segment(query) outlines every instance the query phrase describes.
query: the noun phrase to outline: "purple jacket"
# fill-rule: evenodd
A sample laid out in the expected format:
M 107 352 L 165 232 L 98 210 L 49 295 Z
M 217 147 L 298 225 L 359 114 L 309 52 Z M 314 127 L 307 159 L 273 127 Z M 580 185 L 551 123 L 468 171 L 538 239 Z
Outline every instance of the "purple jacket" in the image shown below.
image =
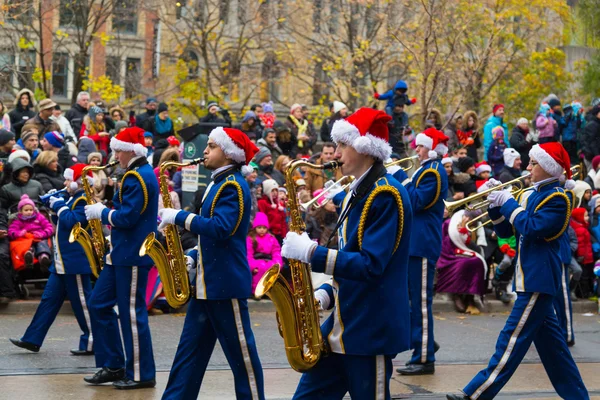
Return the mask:
M 53 226 L 43 215 L 38 212 L 36 212 L 33 217 L 27 220 L 23 220 L 21 215 L 19 213 L 10 225 L 8 229 L 8 237 L 12 240 L 22 237 L 27 233 L 33 234 L 36 239 L 45 239 L 50 238 L 53 234 L 54 230 Z

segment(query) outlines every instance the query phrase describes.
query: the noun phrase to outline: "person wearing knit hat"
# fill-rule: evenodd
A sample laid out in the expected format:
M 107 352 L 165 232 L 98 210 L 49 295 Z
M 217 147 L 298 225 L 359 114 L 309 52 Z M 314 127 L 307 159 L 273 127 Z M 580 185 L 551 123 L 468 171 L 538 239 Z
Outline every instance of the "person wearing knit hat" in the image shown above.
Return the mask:
M 16 143 L 15 138 L 15 134 L 12 132 L 5 129 L 0 129 L 0 158 L 8 158 L 13 148 Z
M 151 122 L 148 126 L 144 126 L 144 129 L 152 131 L 157 140 L 167 138 L 175 135 L 173 120 L 169 116 L 169 111 L 168 107 L 166 103 L 160 103 L 158 107 L 157 112 Z
M 168 142 L 170 147 L 172 147 L 179 148 L 180 144 L 181 144 L 179 140 L 174 136 L 170 136 L 167 138 L 167 142 Z
M 140 249 L 148 236 L 156 233 L 159 189 L 156 177 L 146 158 L 147 151 L 144 140 L 144 130 L 138 127 L 131 127 L 124 130 L 111 139 L 110 146 L 114 153 L 115 159 L 125 171 L 116 195 L 113 199 L 114 209 L 108 209 L 102 202 L 84 206 L 87 220 L 101 220 L 102 225 L 110 225 L 110 251 L 106 256 L 104 268 L 98 279 L 90 302 L 94 305 L 90 309 L 92 321 L 104 334 L 95 337 L 96 363 L 101 368 L 95 375 L 83 378 L 87 383 L 96 384 L 114 381 L 113 386 L 122 390 L 155 387 L 155 367 L 145 299 L 148 273 L 154 262 L 148 255 L 140 256 Z M 117 316 L 111 311 L 114 304 L 125 304 L 129 306 L 128 318 L 121 318 L 121 335 L 118 329 Z M 125 348 L 125 354 L 121 344 L 122 335 Z
M 220 338 L 222 347 L 229 349 L 228 360 L 234 376 L 237 397 L 264 398 L 264 384 L 261 364 L 259 359 L 250 321 L 247 300 L 251 296 L 252 278 L 248 263 L 246 241 L 251 213 L 251 192 L 242 172 L 253 169 L 247 165 L 259 150 L 241 130 L 219 127 L 211 131 L 204 154 L 204 166 L 212 171 L 212 181 L 206 191 L 202 209 L 198 215 L 186 211 L 167 208 L 160 211 L 160 230 L 167 224 L 175 224 L 199 236 L 198 247 L 189 254 L 192 260 L 198 260 L 196 267 L 196 294 L 190 301 L 180 341 L 163 398 L 168 399 L 197 398 L 201 385 L 194 382 L 193 375 L 203 376 L 216 340 L 199 347 L 196 332 L 210 332 Z
M 493 113 L 489 118 L 486 123 L 484 127 L 484 161 L 490 162 L 488 155 L 489 148 L 494 140 L 492 130 L 497 127 L 501 127 L 504 132 L 504 141 L 508 146 L 508 128 L 503 120 L 505 113 L 503 104 L 495 104 L 492 109 Z
M 498 176 L 504 165 L 504 158 L 503 160 L 504 151 L 507 147 L 507 143 L 505 142 L 504 131 L 503 126 L 497 126 L 492 129 L 493 141 L 490 145 L 487 152 L 487 157 L 486 159 L 492 168 L 494 176 Z
M 548 376 L 559 397 L 567 399 L 589 399 L 589 395 L 570 352 L 555 312 L 554 301 L 565 272 L 559 249 L 561 237 L 568 226 L 571 213 L 571 204 L 559 180 L 566 171 L 566 179 L 571 178 L 570 163 L 567 152 L 560 143 L 554 142 L 534 146 L 530 152 L 531 161 L 528 167 L 534 187 L 520 204 L 507 189 L 493 191 L 487 198 L 490 202 L 489 217 L 494 223 L 494 229 L 499 238 L 507 238 L 515 234 L 518 245 L 514 281 L 517 298 L 496 344 L 496 350 L 487 367 L 478 373 L 464 389 L 460 395 L 447 395 L 448 400 L 494 398 L 514 373 L 533 341 L 546 371 L 551 371 Z
M 333 204 L 342 207 L 337 225 L 331 231 L 344 233 L 338 238 L 338 251 L 313 241 L 306 233 L 288 232 L 282 245 L 282 257 L 311 264 L 312 272 L 323 273 L 334 278 L 315 290 L 315 297 L 322 309 L 333 309 L 332 316 L 322 327 L 324 340 L 329 351 L 328 357 L 322 357 L 316 367 L 303 375 L 294 396 L 300 398 L 319 398 L 324 393 L 346 393 L 351 388 L 346 376 L 361 376 L 361 385 L 352 385 L 351 396 L 358 399 L 372 398 L 374 392 L 389 393 L 390 369 L 392 365 L 392 355 L 410 349 L 410 313 L 408 291 L 408 264 L 411 230 L 414 226 L 409 195 L 406 189 L 391 175 L 387 173 L 384 162 L 390 155 L 388 123 L 391 119 L 384 111 L 361 107 L 348 118 L 336 121 L 332 129 L 332 139 L 337 145 L 335 157 L 342 165 L 343 175 L 353 175 L 357 178 L 346 193 L 339 191 L 339 184 L 329 183 L 327 188 Z M 361 354 L 360 360 L 349 354 Z M 375 315 L 387 315 L 382 320 Z M 361 308 L 362 312 L 356 313 L 356 307 Z M 374 290 L 378 296 L 371 296 Z
M 48 199 L 49 206 L 56 214 L 56 229 L 53 240 L 55 249 L 54 256 L 54 262 L 50 267 L 50 274 L 40 303 L 32 321 L 21 339 L 10 339 L 12 343 L 19 347 L 35 352 L 39 351 L 42 344 L 65 299 L 68 298 L 73 309 L 77 322 L 82 333 L 77 348 L 71 350 L 71 354 L 78 356 L 92 355 L 96 347 L 92 335 L 92 322 L 89 309 L 92 289 L 90 264 L 81 245 L 76 242 L 70 243 L 69 238 L 73 227 L 77 222 L 83 226 L 87 225 L 84 209 L 86 203 L 85 194 L 81 187 L 80 175 L 85 164 L 76 164 L 64 172 L 67 185 L 67 190 L 71 197 L 67 201 L 57 193 Z
M 348 114 L 348 110 L 347 106 L 343 103 L 339 101 L 334 101 L 333 104 L 333 111 L 336 115 L 338 112 L 341 117 L 345 118 Z
M 60 132 L 56 131 L 52 131 L 45 134 L 40 141 L 40 144 L 43 150 L 50 150 L 58 152 L 64 145 L 64 135 Z
M 521 168 L 522 163 L 521 156 L 518 151 L 513 148 L 506 148 L 503 153 L 503 157 L 504 165 L 497 176 L 496 174 L 495 177 L 499 182 L 505 183 L 515 179 L 520 178 L 522 173 Z
M 31 161 L 31 157 L 29 153 L 25 150 L 24 150 L 18 149 L 20 150 L 15 150 L 11 152 L 8 158 L 8 163 L 12 163 L 15 159 L 20 158 L 24 160 L 28 163 L 32 162 Z

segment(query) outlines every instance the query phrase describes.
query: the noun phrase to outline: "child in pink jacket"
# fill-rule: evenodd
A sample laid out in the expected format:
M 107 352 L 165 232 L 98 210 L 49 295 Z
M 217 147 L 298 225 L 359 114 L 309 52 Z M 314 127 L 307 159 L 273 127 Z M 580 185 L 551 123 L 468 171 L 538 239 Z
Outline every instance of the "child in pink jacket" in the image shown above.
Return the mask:
M 252 293 L 254 293 L 257 284 L 267 270 L 277 262 L 282 268 L 283 264 L 280 246 L 277 240 L 272 234 L 268 232 L 269 224 L 266 214 L 261 212 L 257 212 L 254 220 L 252 229 L 247 236 L 247 255 L 251 272 L 253 276 L 252 285 Z
M 28 249 L 23 253 L 13 255 L 18 259 L 23 259 L 26 266 L 32 266 L 34 261 L 34 255 L 38 260 L 41 268 L 48 268 L 51 262 L 50 257 L 51 251 L 47 240 L 53 235 L 54 230 L 53 226 L 37 209 L 34 203 L 27 194 L 23 194 L 18 205 L 18 212 L 17 217 L 13 220 L 8 229 L 8 235 L 10 240 L 15 243 L 11 245 L 11 249 L 20 248 Z M 31 243 L 27 246 L 18 246 L 18 242 L 24 242 L 26 241 Z

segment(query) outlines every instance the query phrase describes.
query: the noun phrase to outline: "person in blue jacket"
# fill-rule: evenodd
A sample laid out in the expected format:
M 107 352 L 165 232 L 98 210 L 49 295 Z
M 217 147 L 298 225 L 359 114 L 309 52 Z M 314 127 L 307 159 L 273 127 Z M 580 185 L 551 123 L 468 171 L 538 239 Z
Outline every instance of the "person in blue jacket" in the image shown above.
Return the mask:
M 571 176 L 569 157 L 563 146 L 556 141 L 537 145 L 531 148 L 529 169 L 534 189 L 526 196 L 522 196 L 517 202 L 509 190 L 496 190 L 487 197 L 490 202 L 489 216 L 499 237 L 508 237 L 516 233 L 517 251 L 514 283 L 517 299 L 496 344 L 496 350 L 487 367 L 479 372 L 463 390 L 462 395 L 448 394 L 447 400 L 481 399 L 493 399 L 512 376 L 530 347 L 534 343 L 549 378 L 558 395 L 563 399 L 578 400 L 588 400 L 589 396 L 569 349 L 553 308 L 553 301 L 559 290 L 563 268 L 560 250 L 560 239 L 568 225 L 571 212 L 570 198 L 560 184 L 564 172 L 569 180 Z M 492 180 L 485 185 L 494 186 L 499 182 Z
M 49 197 L 49 206 L 56 214 L 53 219 L 56 226 L 53 247 L 53 262 L 50 266 L 50 275 L 40 302 L 32 321 L 21 339 L 9 339 L 17 346 L 34 352 L 38 352 L 65 299 L 69 299 L 78 324 L 82 332 L 78 348 L 70 350 L 73 355 L 93 355 L 93 342 L 91 316 L 88 308 L 90 295 L 92 291 L 90 278 L 91 274 L 90 266 L 82 247 L 77 243 L 70 243 L 69 238 L 72 228 L 76 223 L 87 224 L 84 210 L 86 199 L 81 183 L 81 173 L 86 164 L 76 164 L 64 171 L 65 185 L 70 197 L 66 202 L 59 194 Z
M 504 142 L 508 148 L 510 144 L 508 136 L 508 128 L 506 124 L 503 120 L 505 112 L 503 104 L 495 104 L 493 107 L 493 115 L 489 117 L 484 127 L 484 160 L 488 162 L 488 151 L 494 139 L 492 131 L 496 126 L 501 126 L 504 131 Z
M 414 375 L 433 374 L 435 370 L 435 358 L 436 344 L 434 340 L 434 332 L 432 308 L 434 279 L 437 261 L 441 252 L 442 240 L 442 230 L 445 196 L 448 190 L 448 176 L 440 159 L 449 151 L 446 145 L 448 138 L 442 132 L 434 128 L 428 128 L 416 137 L 416 150 L 420 166 L 409 180 L 405 171 L 398 167 L 391 167 L 388 171 L 394 173 L 394 177 L 404 185 L 409 194 L 412 206 L 414 222 L 410 235 L 409 264 L 409 290 L 411 309 L 411 346 L 413 353 L 408 365 L 396 371 L 403 375 Z
M 212 130 L 204 154 L 204 167 L 212 171 L 212 181 L 206 190 L 200 214 L 167 208 L 160 211 L 161 225 L 176 224 L 198 235 L 198 248 L 190 253 L 197 258 L 196 266 L 195 297 L 190 302 L 185 322 L 163 399 L 197 399 L 204 374 L 217 340 L 220 344 L 233 372 L 236 395 L 238 399 L 264 399 L 264 383 L 262 369 L 250 321 L 247 299 L 251 296 L 252 277 L 247 257 L 246 236 L 248 231 L 251 212 L 251 198 L 250 189 L 240 170 L 251 168 L 247 166 L 258 150 L 245 133 L 237 129 L 219 127 Z
M 411 204 L 407 190 L 386 171 L 383 163 L 391 154 L 387 124 L 391 118 L 382 111 L 362 107 L 345 120 L 336 121 L 332 130 L 332 138 L 337 145 L 335 156 L 342 164 L 342 174 L 356 177 L 342 203 L 337 227 L 339 251 L 318 245 L 305 233 L 288 232 L 282 247 L 282 256 L 311 264 L 313 271 L 331 276 L 332 280 L 315 290 L 315 296 L 323 309 L 333 309 L 331 316 L 320 326 L 329 354 L 321 358 L 313 368 L 303 374 L 293 399 L 342 399 L 348 391 L 353 399 L 390 399 L 389 382 L 393 371 L 392 360 L 397 354 L 410 348 L 408 289 L 408 254 L 412 221 Z M 330 189 L 330 195 L 341 189 Z
M 157 221 L 159 186 L 152 167 L 148 163 L 143 129 L 130 126 L 111 139 L 110 145 L 120 166 L 125 173 L 113 198 L 114 209 L 109 209 L 101 203 L 85 206 L 87 220 L 101 219 L 102 224 L 111 226 L 110 251 L 106 254 L 104 267 L 94 288 L 90 301 L 90 308 L 96 341 L 95 352 L 96 366 L 102 368 L 94 375 L 83 379 L 93 385 L 111 382 L 116 389 L 136 389 L 156 386 L 154 357 L 145 298 L 148 274 L 153 262 L 149 256 L 139 257 L 139 250 L 148 234 L 157 232 Z M 118 305 L 119 313 L 118 318 L 113 308 Z M 124 355 L 121 336 L 125 346 Z
M 385 112 L 392 117 L 394 106 L 400 104 L 404 105 L 409 106 L 417 102 L 415 98 L 409 99 L 407 94 L 408 86 L 406 82 L 400 79 L 394 86 L 395 87 L 380 95 L 376 90 L 374 94 L 374 98 L 378 100 L 386 100 Z
M 578 151 L 578 134 L 585 125 L 584 109 L 580 102 L 573 101 L 571 104 L 567 104 L 564 108 L 564 119 L 565 125 L 562 131 L 562 143 L 570 157 L 572 166 L 579 162 Z

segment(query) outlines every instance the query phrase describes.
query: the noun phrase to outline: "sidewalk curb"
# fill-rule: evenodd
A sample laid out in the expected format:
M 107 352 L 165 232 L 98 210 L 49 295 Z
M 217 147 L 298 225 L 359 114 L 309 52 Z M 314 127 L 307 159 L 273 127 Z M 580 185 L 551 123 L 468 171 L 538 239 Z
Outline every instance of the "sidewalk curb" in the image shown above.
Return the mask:
M 39 304 L 39 300 L 21 300 L 6 304 L 0 304 L 0 315 L 33 315 Z M 573 313 L 577 314 L 590 313 L 598 313 L 598 304 L 594 302 L 586 300 L 580 300 L 573 303 Z M 484 313 L 507 313 L 511 311 L 513 303 L 506 305 L 497 300 L 486 300 Z M 268 299 L 258 301 L 248 300 L 249 312 L 275 312 L 274 304 Z M 433 301 L 433 309 L 435 313 L 445 312 L 455 312 L 453 302 L 437 299 Z M 59 313 L 60 314 L 73 315 L 69 300 L 65 301 Z M 186 307 L 178 311 L 184 312 Z

